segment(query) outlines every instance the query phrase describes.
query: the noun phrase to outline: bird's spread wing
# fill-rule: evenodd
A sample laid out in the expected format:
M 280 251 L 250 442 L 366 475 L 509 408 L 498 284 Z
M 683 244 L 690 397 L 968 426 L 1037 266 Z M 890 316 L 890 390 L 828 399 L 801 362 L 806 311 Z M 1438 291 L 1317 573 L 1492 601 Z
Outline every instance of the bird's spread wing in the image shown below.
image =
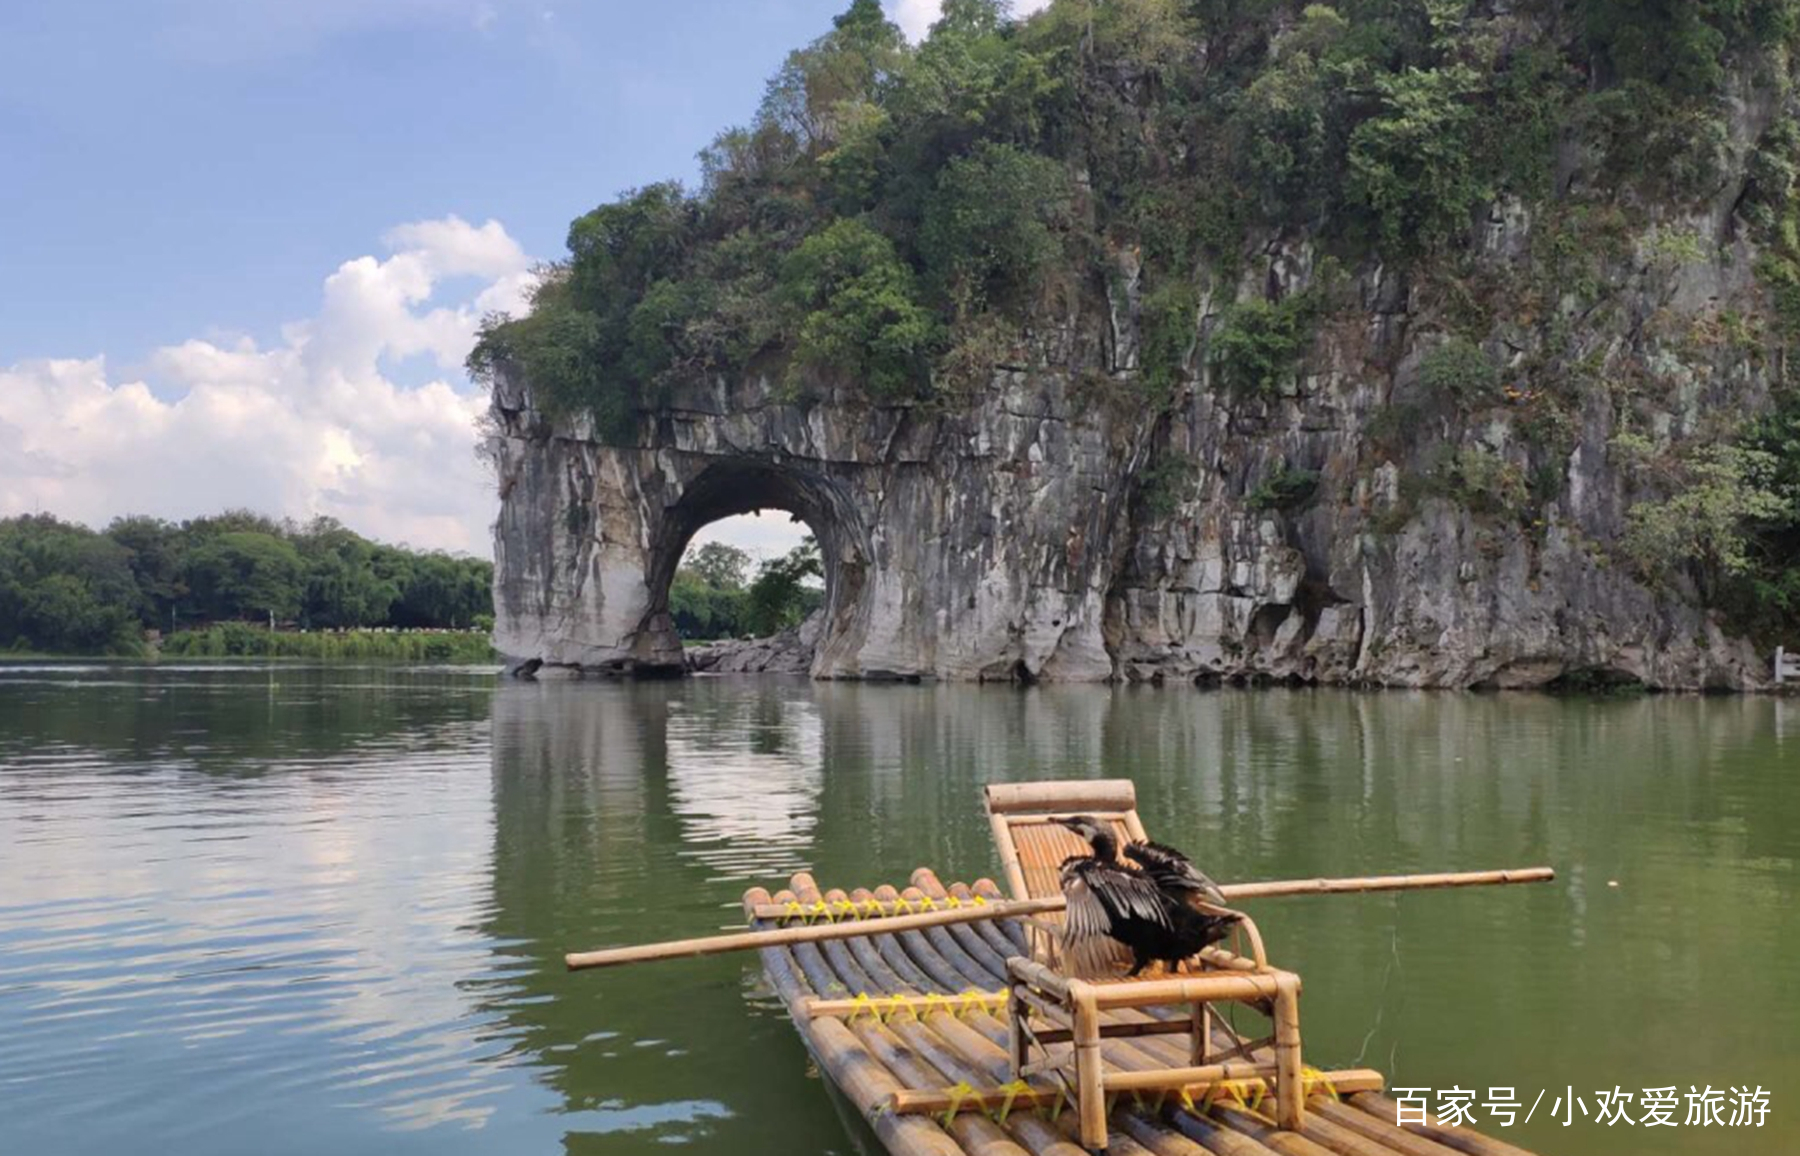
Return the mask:
M 1123 855 L 1140 865 L 1157 885 L 1172 893 L 1188 894 L 1212 904 L 1224 906 L 1226 900 L 1216 883 L 1201 871 L 1182 853 L 1168 846 L 1153 842 L 1134 842 L 1124 846 Z
M 1113 931 L 1129 921 L 1147 922 L 1166 928 L 1170 925 L 1168 901 L 1147 877 L 1135 871 L 1086 859 L 1075 859 L 1064 865 L 1063 888 L 1067 903 L 1063 932 L 1065 964 L 1071 975 L 1088 977 L 1108 974 L 1127 956 Z

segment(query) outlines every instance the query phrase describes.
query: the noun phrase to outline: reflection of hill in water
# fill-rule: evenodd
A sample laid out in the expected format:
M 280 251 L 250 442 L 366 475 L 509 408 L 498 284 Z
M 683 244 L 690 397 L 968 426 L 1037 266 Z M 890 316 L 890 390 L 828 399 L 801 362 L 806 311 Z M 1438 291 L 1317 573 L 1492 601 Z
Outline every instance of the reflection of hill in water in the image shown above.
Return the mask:
M 1185 847 L 1226 880 L 1553 863 L 1564 875 L 1555 888 L 1272 901 L 1255 910 L 1277 957 L 1307 976 L 1307 1040 L 1322 1062 L 1371 1062 L 1398 1079 L 1467 1086 L 1758 1081 L 1772 1088 L 1800 1075 L 1787 1042 L 1800 1027 L 1800 1007 L 1784 995 L 1800 978 L 1800 923 L 1791 920 L 1800 852 L 1800 797 L 1784 771 L 1800 749 L 1800 712 L 1777 700 L 1650 697 L 1608 701 L 1505 695 L 855 685 L 767 679 L 715 679 L 673 684 L 501 688 L 495 709 L 496 917 L 487 929 L 530 960 L 499 1008 L 569 1110 L 573 1148 L 627 1152 L 649 1135 L 754 1151 L 769 1103 L 814 1139 L 793 1146 L 809 1152 L 844 1143 L 784 1024 L 746 1006 L 741 985 L 755 970 L 717 962 L 569 977 L 559 967 L 564 948 L 703 934 L 732 923 L 746 878 L 776 885 L 792 868 L 809 865 L 827 886 L 902 880 L 920 862 L 962 879 L 994 871 L 994 852 L 979 810 L 979 785 L 992 779 L 1131 776 L 1153 832 Z M 1731 1012 L 1681 994 L 1714 988 L 1736 992 Z M 679 1108 L 716 1098 L 717 1116 Z M 672 1114 L 654 1127 L 632 1112 Z M 720 1024 L 744 1037 L 723 1045 Z M 648 1131 L 617 1134 L 622 1119 Z
M 560 957 L 573 948 L 706 934 L 741 918 L 736 910 L 746 877 L 801 865 L 816 817 L 821 772 L 819 730 L 811 708 L 789 704 L 768 680 L 734 693 L 709 696 L 703 683 L 582 683 L 502 684 L 494 698 L 492 775 L 495 806 L 494 915 L 482 925 L 514 978 L 489 990 L 486 1006 L 506 1018 L 515 1049 L 561 1097 L 566 1149 L 572 1152 L 640 1152 L 650 1143 L 705 1140 L 716 1150 L 767 1151 L 767 1104 L 776 1103 L 797 1151 L 843 1152 L 844 1134 L 829 1102 L 804 1080 L 805 1054 L 783 1018 L 746 1005 L 744 984 L 754 981 L 754 958 L 568 975 Z M 808 686 L 800 681 L 784 693 L 805 700 Z
M 762 883 L 808 867 L 823 781 L 823 733 L 819 710 L 802 685 L 767 679 L 719 693 L 717 680 L 702 681 L 669 711 L 667 750 L 671 809 L 682 825 L 682 854 L 707 865 L 717 878 Z

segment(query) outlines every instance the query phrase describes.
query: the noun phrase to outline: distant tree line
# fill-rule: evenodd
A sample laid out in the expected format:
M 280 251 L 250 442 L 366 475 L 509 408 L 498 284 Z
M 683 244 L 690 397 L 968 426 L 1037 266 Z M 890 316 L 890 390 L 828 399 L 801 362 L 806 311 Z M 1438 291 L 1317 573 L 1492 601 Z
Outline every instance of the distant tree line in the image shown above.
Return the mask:
M 0 647 L 55 653 L 128 654 L 139 652 L 146 628 L 174 631 L 231 622 L 275 623 L 309 629 L 368 628 L 464 628 L 491 625 L 491 561 L 376 543 L 323 516 L 302 524 L 233 509 L 220 514 L 177 523 L 144 516 L 118 518 L 101 532 L 45 514 L 0 519 Z
M 823 602 L 823 589 L 817 582 L 823 572 L 817 542 L 810 536 L 791 552 L 763 563 L 754 578 L 750 578 L 751 558 L 745 551 L 721 542 L 708 542 L 692 550 L 676 573 L 669 590 L 669 612 L 678 632 L 684 639 L 699 640 L 770 635 L 800 622 Z

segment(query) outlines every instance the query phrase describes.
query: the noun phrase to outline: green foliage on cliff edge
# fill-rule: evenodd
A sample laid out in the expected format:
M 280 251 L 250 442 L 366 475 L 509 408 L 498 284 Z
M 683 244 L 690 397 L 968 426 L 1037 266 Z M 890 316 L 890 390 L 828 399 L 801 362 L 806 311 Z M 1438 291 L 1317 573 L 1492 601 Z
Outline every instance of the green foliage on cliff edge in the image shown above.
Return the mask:
M 1151 403 L 1165 402 L 1204 359 L 1256 393 L 1271 390 L 1306 335 L 1297 307 L 1273 298 L 1225 302 L 1213 349 L 1199 358 L 1198 278 L 1206 267 L 1230 283 L 1253 230 L 1298 229 L 1341 256 L 1405 262 L 1467 245 L 1473 212 L 1499 194 L 1550 198 L 1558 143 L 1577 136 L 1602 153 L 1601 179 L 1667 197 L 1700 196 L 1725 143 L 1719 111 L 1732 64 L 1791 44 L 1800 0 L 1536 0 L 1501 16 L 1466 0 L 1058 0 L 1028 19 L 1013 20 L 1001 0 L 949 0 L 926 40 L 910 46 L 874 0 L 855 0 L 823 37 L 790 55 L 748 126 L 724 132 L 702 155 L 702 187 L 652 184 L 592 210 L 570 225 L 568 258 L 548 270 L 529 316 L 489 318 L 470 364 L 478 376 L 515 364 L 551 412 L 591 414 L 602 437 L 625 441 L 674 384 L 721 373 L 766 372 L 796 393 L 831 384 L 886 401 L 920 400 L 981 377 L 978 360 L 1000 358 L 1029 322 L 1102 297 L 1122 248 L 1140 253 L 1147 328 L 1139 386 Z
M 1466 244 L 1472 212 L 1499 193 L 1548 197 L 1557 142 L 1576 132 L 1599 144 L 1620 186 L 1697 182 L 1722 146 L 1717 113 L 1730 62 L 1793 40 L 1800 0 L 1540 0 L 1505 18 L 1464 0 L 1343 0 L 1333 5 L 1257 0 L 1060 0 L 1027 20 L 1013 20 L 1000 0 L 949 0 L 927 39 L 910 46 L 873 0 L 856 0 L 826 35 L 788 57 L 749 126 L 724 132 L 704 154 L 701 189 L 652 184 L 599 207 L 571 224 L 568 258 L 549 271 L 528 317 L 489 319 L 470 365 L 481 376 L 515 363 L 552 412 L 592 414 L 603 437 L 623 441 L 673 384 L 720 372 L 769 371 L 797 391 L 830 382 L 888 401 L 927 397 L 969 374 L 968 358 L 999 353 L 996 322 L 1016 332 L 1036 314 L 1105 293 L 1110 252 L 1137 247 L 1150 316 L 1141 381 L 1154 401 L 1192 367 L 1195 281 L 1203 262 L 1230 274 L 1252 229 L 1302 228 L 1338 251 L 1402 261 Z M 1269 389 L 1303 334 L 1274 299 L 1232 305 L 1210 360 L 1258 391 Z M 1541 34 L 1520 44 L 1520 26 Z
M 1800 621 L 1800 388 L 1789 386 L 1770 412 L 1749 423 L 1733 443 L 1676 447 L 1636 433 L 1617 434 L 1610 449 L 1632 475 L 1665 496 L 1633 503 L 1621 543 L 1624 558 L 1646 581 L 1656 585 L 1691 574 L 1701 582 L 1708 602 L 1724 611 L 1728 622 L 1747 636 L 1761 640 L 1789 638 Z

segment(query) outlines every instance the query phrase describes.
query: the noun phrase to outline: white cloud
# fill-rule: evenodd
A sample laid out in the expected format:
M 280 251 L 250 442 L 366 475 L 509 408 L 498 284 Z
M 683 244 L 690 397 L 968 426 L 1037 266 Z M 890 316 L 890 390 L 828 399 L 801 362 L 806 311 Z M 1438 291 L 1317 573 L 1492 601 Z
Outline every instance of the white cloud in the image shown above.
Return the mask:
M 97 525 L 126 512 L 182 519 L 240 505 L 298 519 L 326 513 L 369 535 L 419 545 L 485 553 L 495 504 L 491 481 L 475 456 L 476 422 L 486 402 L 460 369 L 482 314 L 495 309 L 518 311 L 531 284 L 530 261 L 498 222 L 475 225 L 449 217 L 399 226 L 386 236 L 391 255 L 348 260 L 326 279 L 317 315 L 285 327 L 280 343 L 264 349 L 252 340 L 189 340 L 157 350 L 148 361 L 158 392 L 140 380 L 116 380 L 104 357 L 31 361 L 0 368 L 0 513 L 43 511 Z M 419 355 L 429 356 L 441 375 L 422 385 L 402 385 L 383 367 Z M 436 301 L 440 280 L 475 278 L 460 300 Z
M 910 39 L 916 41 L 924 37 L 941 12 L 941 0 L 887 0 L 886 5 L 891 19 L 898 24 Z M 1015 17 L 1023 17 L 1047 7 L 1052 0 L 1012 0 L 1012 12 Z
M 415 253 L 438 275 L 473 275 L 496 279 L 503 278 L 527 266 L 529 262 L 517 243 L 496 220 L 489 220 L 477 228 L 454 216 L 405 224 L 392 228 L 382 239 L 391 249 Z

